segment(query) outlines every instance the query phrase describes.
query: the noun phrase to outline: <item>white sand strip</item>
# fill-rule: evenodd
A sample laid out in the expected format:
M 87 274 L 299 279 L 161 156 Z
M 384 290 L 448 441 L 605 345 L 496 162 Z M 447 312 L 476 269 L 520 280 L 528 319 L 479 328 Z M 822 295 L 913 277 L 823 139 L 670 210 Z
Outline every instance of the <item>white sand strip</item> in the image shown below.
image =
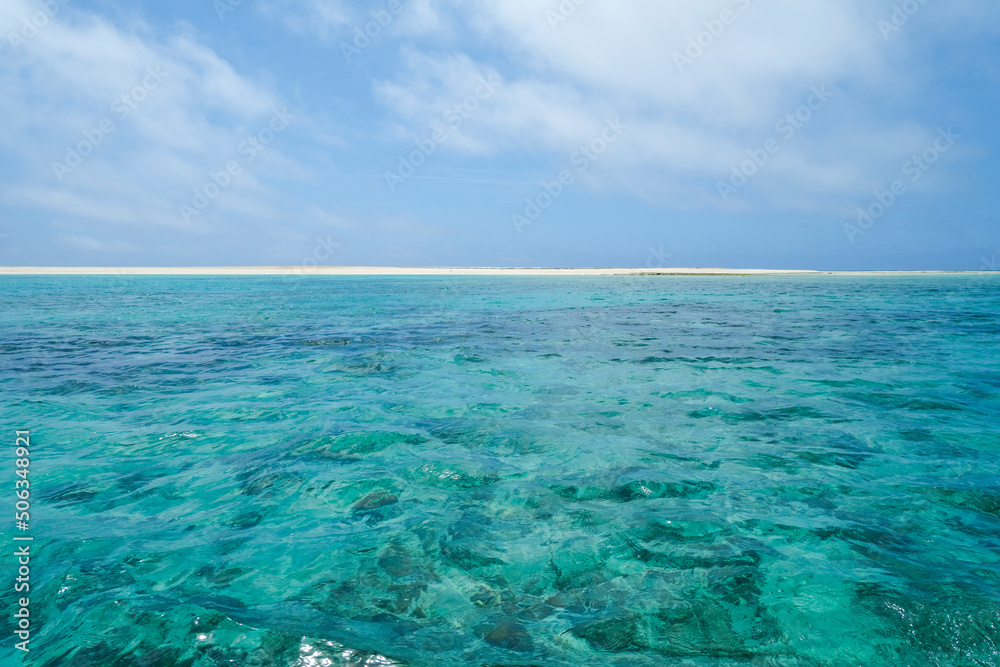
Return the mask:
M 890 276 L 911 275 L 971 275 L 996 273 L 984 271 L 828 271 L 706 268 L 499 268 L 477 267 L 307 267 L 252 266 L 248 267 L 0 267 L 0 275 L 262 275 L 331 275 L 354 276 L 457 275 L 583 276 L 646 275 L 884 275 Z

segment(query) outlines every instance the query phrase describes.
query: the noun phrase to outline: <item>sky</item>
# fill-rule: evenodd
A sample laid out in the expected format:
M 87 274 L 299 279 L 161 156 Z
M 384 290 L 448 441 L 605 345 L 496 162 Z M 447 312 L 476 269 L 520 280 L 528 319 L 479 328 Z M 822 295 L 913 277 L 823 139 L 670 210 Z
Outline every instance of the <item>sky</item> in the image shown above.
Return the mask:
M 1000 5 L 992 0 L 631 0 L 174 0 L 170 2 L 114 2 L 107 0 L 0 0 L 0 266 L 340 266 L 707 267 L 843 270 L 884 269 L 995 270 L 1000 259 L 1000 127 Z

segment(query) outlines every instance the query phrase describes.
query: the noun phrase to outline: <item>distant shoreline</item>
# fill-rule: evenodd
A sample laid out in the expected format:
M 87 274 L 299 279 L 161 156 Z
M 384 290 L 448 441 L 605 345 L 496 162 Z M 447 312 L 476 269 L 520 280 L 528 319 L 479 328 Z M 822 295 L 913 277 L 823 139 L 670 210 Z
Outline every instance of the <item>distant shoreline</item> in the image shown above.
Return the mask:
M 0 267 L 0 275 L 217 275 L 278 276 L 282 275 L 375 276 L 502 275 L 537 276 L 628 276 L 651 275 L 783 275 L 818 276 L 824 275 L 857 276 L 963 275 L 989 275 L 998 273 L 991 271 L 837 271 L 703 268 L 501 268 L 479 267 L 312 267 L 253 266 L 249 267 Z

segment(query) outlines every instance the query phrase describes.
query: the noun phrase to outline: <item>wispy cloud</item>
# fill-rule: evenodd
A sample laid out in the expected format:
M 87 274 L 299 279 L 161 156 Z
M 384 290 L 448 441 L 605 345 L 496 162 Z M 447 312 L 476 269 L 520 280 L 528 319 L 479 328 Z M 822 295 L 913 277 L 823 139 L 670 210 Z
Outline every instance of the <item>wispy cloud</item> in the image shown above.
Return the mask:
M 80 250 L 100 252 L 130 252 L 136 250 L 135 246 L 126 242 L 118 241 L 100 241 L 89 236 L 83 235 L 61 234 L 57 237 L 62 242 Z
M 878 9 L 857 0 L 839 3 L 805 4 L 791 0 L 762 3 L 750 0 L 664 3 L 650 0 L 622 4 L 582 3 L 554 31 L 543 6 L 529 0 L 481 0 L 466 6 L 444 0 L 424 3 L 424 11 L 437 14 L 426 26 L 449 26 L 458 20 L 477 41 L 506 53 L 505 84 L 488 110 L 478 114 L 450 147 L 485 154 L 514 150 L 561 156 L 571 150 L 611 113 L 620 115 L 635 127 L 605 163 L 603 183 L 654 200 L 683 205 L 706 204 L 716 183 L 745 152 L 774 134 L 784 115 L 801 105 L 813 86 L 824 85 L 852 91 L 830 103 L 824 119 L 815 121 L 782 147 L 782 153 L 747 190 L 774 204 L 794 190 L 798 197 L 827 198 L 829 203 L 866 185 L 907 152 L 918 149 L 935 128 L 909 119 L 868 114 L 866 108 L 896 94 L 911 72 L 896 70 L 877 27 Z M 399 134 L 423 132 L 452 100 L 460 99 L 472 79 L 489 67 L 476 53 L 484 50 L 465 43 L 466 52 L 432 56 L 432 50 L 403 49 L 403 68 L 394 80 L 376 83 L 375 95 L 397 115 Z M 674 67 L 674 57 L 695 42 L 699 59 L 685 73 Z
M 325 39 L 338 35 L 341 29 L 352 21 L 353 12 L 340 0 L 264 0 L 258 6 L 263 15 L 270 19 L 280 21 L 288 28 L 297 33 L 309 33 Z
M 180 226 L 176 203 L 189 197 L 188 188 L 203 181 L 229 158 L 247 131 L 256 130 L 279 104 L 279 97 L 264 84 L 237 73 L 233 67 L 183 25 L 162 38 L 144 25 L 125 30 L 98 16 L 73 10 L 67 6 L 17 55 L 0 60 L 0 109 L 14 127 L 0 137 L 0 147 L 20 161 L 23 182 L 9 182 L 0 195 L 8 204 L 29 204 L 75 218 L 90 218 L 133 225 Z M 264 207 L 246 203 L 262 190 L 253 174 L 246 174 L 240 181 L 242 201 L 235 197 L 219 206 L 220 216 L 230 207 L 258 210 Z M 5 2 L 4 22 L 34 6 L 23 0 Z

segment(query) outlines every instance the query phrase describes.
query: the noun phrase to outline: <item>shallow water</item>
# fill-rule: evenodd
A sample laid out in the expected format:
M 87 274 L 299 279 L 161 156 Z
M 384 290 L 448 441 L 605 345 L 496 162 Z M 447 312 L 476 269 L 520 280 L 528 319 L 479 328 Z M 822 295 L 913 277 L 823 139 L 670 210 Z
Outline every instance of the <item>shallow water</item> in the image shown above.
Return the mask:
M 1000 654 L 1000 277 L 908 277 L 329 278 L 137 277 L 1 278 L 6 306 L 0 314 L 0 419 L 12 445 L 15 427 L 32 430 L 33 665 L 441 665 L 648 666 L 998 665 Z M 0 663 L 16 665 L 13 635 L 3 635 Z M 17 604 L 10 592 L 2 600 L 9 619 Z

